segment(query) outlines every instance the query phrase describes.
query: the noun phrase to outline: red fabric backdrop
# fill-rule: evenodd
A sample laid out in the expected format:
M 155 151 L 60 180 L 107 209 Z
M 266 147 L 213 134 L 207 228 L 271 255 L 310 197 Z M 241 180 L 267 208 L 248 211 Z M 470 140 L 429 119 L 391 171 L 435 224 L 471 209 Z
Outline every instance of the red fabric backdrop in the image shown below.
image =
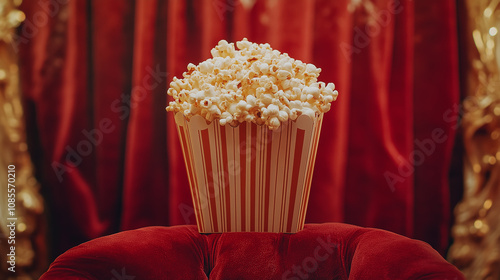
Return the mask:
M 459 93 L 458 79 L 455 1 L 376 0 L 302 1 L 298 0 L 246 1 L 229 0 L 145 1 L 108 0 L 104 1 L 52 0 L 48 1 L 24 1 L 22 7 L 28 18 L 19 30 L 16 45 L 20 52 L 23 93 L 25 97 L 31 147 L 49 209 L 52 241 L 55 255 L 72 246 L 93 238 L 118 231 L 150 225 L 174 225 L 194 222 L 188 183 L 172 115 L 165 112 L 167 87 L 173 76 L 180 76 L 189 62 L 198 63 L 210 56 L 210 50 L 221 38 L 233 42 L 244 37 L 259 43 L 268 42 L 275 48 L 323 69 L 320 80 L 335 83 L 340 94 L 339 99 L 325 116 L 306 222 L 343 222 L 385 229 L 426 241 L 442 253 L 446 248 L 450 215 L 447 177 L 455 129 Z

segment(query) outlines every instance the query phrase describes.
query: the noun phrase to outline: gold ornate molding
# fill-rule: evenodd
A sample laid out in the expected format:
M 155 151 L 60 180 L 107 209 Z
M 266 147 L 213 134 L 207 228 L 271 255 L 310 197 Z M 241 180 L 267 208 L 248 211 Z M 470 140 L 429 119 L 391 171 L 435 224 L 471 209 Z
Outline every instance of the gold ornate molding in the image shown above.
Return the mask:
M 467 66 L 467 85 L 463 107 L 462 126 L 465 152 L 464 165 L 464 197 L 455 209 L 455 224 L 452 229 L 454 243 L 450 249 L 448 259 L 464 273 L 467 279 L 500 279 L 500 163 L 500 79 L 499 75 L 500 63 L 500 0 L 466 0 L 466 9 L 468 13 L 466 32 L 471 35 L 469 45 L 464 46 L 468 50 L 467 57 L 469 62 Z
M 45 242 L 45 231 L 43 219 L 44 201 L 39 193 L 39 185 L 33 174 L 33 168 L 27 148 L 22 106 L 20 92 L 17 54 L 13 47 L 12 42 L 15 29 L 25 18 L 25 14 L 16 8 L 21 4 L 20 0 L 0 0 L 0 148 L 0 205 L 3 205 L 0 209 L 0 245 L 1 251 L 0 279 L 37 279 L 46 267 L 47 259 L 47 252 Z M 11 234 L 7 226 L 10 215 L 7 208 L 8 196 L 8 165 L 15 165 L 15 212 L 14 217 L 16 217 L 15 244 L 8 244 L 8 238 Z M 8 271 L 7 255 L 11 245 L 15 245 L 15 272 Z
M 21 11 L 16 8 L 21 5 L 22 0 L 0 0 L 0 40 L 9 43 L 13 39 L 13 35 L 16 27 L 20 25 L 25 19 L 25 14 Z

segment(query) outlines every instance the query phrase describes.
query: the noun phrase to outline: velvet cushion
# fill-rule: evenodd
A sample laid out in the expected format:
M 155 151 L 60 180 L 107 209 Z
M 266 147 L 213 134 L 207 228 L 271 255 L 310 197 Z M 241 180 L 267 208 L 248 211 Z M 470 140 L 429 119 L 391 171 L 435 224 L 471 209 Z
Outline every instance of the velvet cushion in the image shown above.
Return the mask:
M 445 261 L 439 254 L 426 243 L 401 236 L 384 230 L 365 228 L 339 223 L 307 224 L 305 229 L 295 234 L 269 233 L 243 233 L 199 234 L 195 226 L 150 227 L 122 232 L 89 241 L 67 251 L 56 259 L 40 279 L 209 279 L 306 279 L 446 279 L 455 280 L 464 279 L 463 275 L 453 266 Z

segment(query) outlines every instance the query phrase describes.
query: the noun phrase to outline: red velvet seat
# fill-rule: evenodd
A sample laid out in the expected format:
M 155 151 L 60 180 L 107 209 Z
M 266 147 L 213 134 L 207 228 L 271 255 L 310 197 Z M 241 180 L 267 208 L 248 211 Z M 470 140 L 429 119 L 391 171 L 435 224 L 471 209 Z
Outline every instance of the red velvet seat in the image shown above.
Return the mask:
M 195 226 L 149 227 L 123 232 L 89 241 L 69 250 L 56 259 L 41 279 L 129 279 L 209 279 L 263 279 L 441 279 L 457 280 L 465 278 L 455 267 L 448 263 L 426 243 L 408 238 L 386 231 L 336 223 L 306 225 L 305 229 L 296 234 L 248 233 L 199 234 Z

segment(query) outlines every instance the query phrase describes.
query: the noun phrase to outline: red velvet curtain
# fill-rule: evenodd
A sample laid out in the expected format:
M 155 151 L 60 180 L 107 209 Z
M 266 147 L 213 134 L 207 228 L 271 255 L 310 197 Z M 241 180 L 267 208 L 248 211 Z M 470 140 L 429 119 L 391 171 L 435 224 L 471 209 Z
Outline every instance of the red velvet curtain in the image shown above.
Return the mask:
M 450 216 L 448 173 L 458 110 L 458 75 L 455 1 L 449 0 L 347 0 L 329 1 L 271 0 L 243 1 L 233 0 L 139 1 L 125 0 L 89 1 L 86 0 L 23 1 L 27 19 L 19 30 L 15 45 L 21 57 L 22 90 L 25 98 L 31 149 L 48 205 L 52 241 L 55 254 L 84 241 L 114 232 L 151 225 L 172 225 L 195 222 L 185 169 L 172 115 L 165 112 L 167 87 L 172 78 L 181 76 L 189 62 L 198 63 L 210 57 L 210 49 L 223 39 L 233 42 L 246 37 L 251 41 L 264 43 L 323 69 L 320 80 L 335 83 L 340 94 L 331 111 L 325 115 L 306 221 L 310 223 L 337 221 L 385 229 L 426 241 L 442 252 L 446 249 Z

